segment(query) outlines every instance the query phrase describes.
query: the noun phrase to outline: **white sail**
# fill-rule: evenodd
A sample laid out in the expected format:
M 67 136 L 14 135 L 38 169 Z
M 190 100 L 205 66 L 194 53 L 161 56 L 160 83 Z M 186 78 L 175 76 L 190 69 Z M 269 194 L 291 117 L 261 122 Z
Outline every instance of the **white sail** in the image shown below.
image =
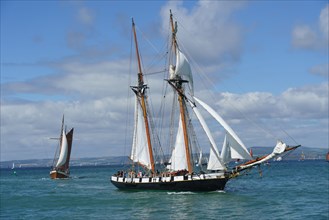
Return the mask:
M 181 170 L 186 170 L 188 169 L 188 165 L 187 163 L 185 146 L 184 141 L 184 136 L 181 116 L 179 119 L 179 124 L 176 138 L 175 145 L 173 150 L 172 155 L 169 162 L 170 163 L 167 167 L 168 169 L 176 171 Z
M 225 164 L 229 163 L 232 158 L 231 157 L 231 152 L 230 148 L 229 143 L 227 140 L 227 135 L 225 135 L 224 139 L 221 153 L 221 157 L 223 161 Z
M 64 165 L 67 159 L 68 151 L 68 144 L 66 136 L 64 129 L 62 135 L 62 136 L 60 155 L 56 165 L 56 167 L 59 167 Z
M 142 108 L 141 107 L 137 97 L 136 96 L 135 111 L 135 121 L 134 132 L 132 149 L 131 154 L 131 159 L 133 162 L 137 162 L 145 166 L 150 169 L 151 167 L 150 159 L 149 154 L 147 139 L 145 125 Z
M 286 144 L 281 141 L 278 140 L 276 145 L 272 153 L 266 156 L 260 160 L 256 161 L 252 163 L 250 163 L 246 165 L 242 165 L 238 168 L 242 169 L 246 169 L 246 168 L 254 166 L 265 162 L 275 157 L 284 153 L 287 146 Z
M 175 74 L 173 75 L 171 72 L 171 77 L 177 75 L 181 77 L 189 82 L 189 87 L 193 95 L 194 86 L 193 85 L 193 78 L 191 68 L 188 60 L 184 54 L 178 49 L 177 50 L 176 61 L 176 65 Z
M 206 134 L 211 144 L 210 151 L 209 161 L 207 167 L 208 170 L 226 170 L 226 168 L 223 162 L 220 157 L 217 146 L 209 129 L 203 117 L 195 105 L 189 101 L 190 104 L 202 127 Z
M 281 141 L 278 140 L 276 145 L 272 153 L 277 154 L 275 155 L 283 153 L 285 150 L 287 146 L 286 144 Z
M 208 105 L 202 101 L 195 97 L 193 98 L 210 113 L 224 128 L 228 133 L 230 138 L 229 139 L 231 154 L 233 158 L 242 159 L 252 159 L 247 149 L 243 143 L 230 126 L 226 123 L 222 117 L 218 115 L 214 109 L 213 109 Z

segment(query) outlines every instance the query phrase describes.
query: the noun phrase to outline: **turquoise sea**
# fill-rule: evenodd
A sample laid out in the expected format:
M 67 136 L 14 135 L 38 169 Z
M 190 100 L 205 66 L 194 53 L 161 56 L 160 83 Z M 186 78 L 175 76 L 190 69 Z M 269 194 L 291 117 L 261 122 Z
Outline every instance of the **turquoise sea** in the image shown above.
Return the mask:
M 71 167 L 72 178 L 68 180 L 50 180 L 48 174 L 50 169 L 44 168 L 16 169 L 16 175 L 9 169 L 1 169 L 1 190 L 0 219 L 146 219 L 317 219 L 329 219 L 329 163 L 322 160 L 314 161 L 289 161 L 273 162 L 268 166 L 263 167 L 261 178 L 256 168 L 248 175 L 237 178 L 228 182 L 225 191 L 205 192 L 200 193 L 186 192 L 151 191 L 122 191 L 115 188 L 109 181 L 110 175 L 117 171 L 120 167 L 105 166 L 101 167 Z

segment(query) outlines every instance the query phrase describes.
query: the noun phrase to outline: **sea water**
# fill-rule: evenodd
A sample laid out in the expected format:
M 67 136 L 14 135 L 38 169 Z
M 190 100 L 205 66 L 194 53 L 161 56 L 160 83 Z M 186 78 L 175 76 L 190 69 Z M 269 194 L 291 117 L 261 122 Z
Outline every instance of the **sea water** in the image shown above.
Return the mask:
M 116 172 L 120 167 L 105 166 L 101 167 L 71 167 L 72 178 L 67 180 L 50 180 L 49 175 L 49 169 L 44 168 L 16 169 L 16 175 L 11 169 L 1 169 L 0 187 L 1 187 L 0 219 L 146 219 L 290 219 L 329 219 L 329 163 L 321 160 L 313 161 L 287 161 L 273 162 L 267 166 L 263 166 L 261 173 L 256 167 L 247 175 L 241 176 L 228 182 L 224 191 L 206 192 L 135 191 L 127 191 L 119 190 L 110 183 L 110 175 Z

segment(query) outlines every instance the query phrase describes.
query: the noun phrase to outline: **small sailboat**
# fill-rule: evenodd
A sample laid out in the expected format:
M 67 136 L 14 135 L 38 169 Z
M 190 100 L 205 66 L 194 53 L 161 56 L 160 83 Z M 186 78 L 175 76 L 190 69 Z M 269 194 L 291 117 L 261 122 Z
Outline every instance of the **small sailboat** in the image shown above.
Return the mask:
M 208 191 L 223 190 L 229 180 L 240 175 L 245 171 L 268 161 L 300 146 L 288 147 L 283 141 L 278 141 L 272 153 L 259 158 L 253 159 L 243 142 L 223 118 L 210 106 L 194 95 L 193 78 L 190 64 L 177 40 L 178 23 L 173 21 L 173 16 L 170 10 L 171 40 L 171 51 L 168 63 L 166 84 L 171 95 L 164 94 L 163 97 L 170 97 L 171 109 L 166 111 L 171 114 L 166 120 L 169 125 L 162 127 L 170 128 L 168 141 L 170 155 L 165 154 L 159 139 L 158 130 L 165 130 L 156 128 L 148 102 L 149 96 L 148 91 L 149 87 L 145 84 L 134 20 L 132 18 L 132 30 L 134 38 L 137 61 L 137 85 L 131 87 L 135 96 L 135 114 L 132 147 L 130 156 L 131 166 L 112 175 L 110 179 L 112 184 L 121 189 L 162 190 L 187 191 Z M 218 148 L 209 126 L 201 113 L 200 108 L 202 108 L 212 117 L 214 122 L 219 124 L 225 130 L 225 135 L 221 153 Z M 204 132 L 210 149 L 206 164 L 202 163 L 202 152 L 197 139 L 200 134 L 195 132 L 194 126 L 199 126 Z M 238 160 L 241 162 L 233 167 L 229 167 L 229 162 Z M 196 119 L 194 123 L 191 119 L 192 113 Z M 164 161 L 163 163 L 156 161 Z
M 17 173 L 15 169 L 15 163 L 13 161 L 12 166 L 11 170 L 12 170 L 14 175 L 15 175 L 16 177 Z
M 303 153 L 301 153 L 299 161 L 304 161 L 305 159 L 305 155 L 303 151 L 301 152 Z
M 70 157 L 72 145 L 74 128 L 73 128 L 68 132 L 66 132 L 66 128 L 64 128 L 64 116 L 63 114 L 62 123 L 60 137 L 55 139 L 59 139 L 59 152 L 58 154 L 56 150 L 55 156 L 53 162 L 52 168 L 50 172 L 50 178 L 53 179 L 62 179 L 69 178 L 70 171 L 69 168 Z

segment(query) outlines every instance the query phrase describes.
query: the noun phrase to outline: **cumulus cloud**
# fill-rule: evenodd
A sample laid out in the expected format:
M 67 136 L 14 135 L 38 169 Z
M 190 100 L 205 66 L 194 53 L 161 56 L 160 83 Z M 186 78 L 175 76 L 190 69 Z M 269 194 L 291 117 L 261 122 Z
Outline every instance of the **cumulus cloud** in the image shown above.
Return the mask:
M 301 26 L 296 26 L 293 30 L 292 34 L 293 36 L 293 45 L 298 48 L 298 47 L 303 48 L 311 49 L 314 48 L 318 48 L 318 44 L 317 37 L 316 33 L 310 27 L 306 25 L 299 25 Z
M 328 40 L 329 30 L 329 4 L 324 8 L 322 9 L 320 14 L 319 21 L 319 25 L 322 35 L 323 33 L 324 38 Z
M 128 85 L 136 85 L 136 72 L 129 76 L 130 70 L 127 58 L 104 61 L 104 59 L 81 59 L 81 53 L 79 59 L 64 59 L 55 63 L 44 64 L 53 69 L 53 74 L 46 76 L 41 76 L 25 81 L 1 84 L 2 92 L 1 109 L 1 160 L 52 157 L 55 151 L 56 144 L 47 138 L 58 135 L 61 121 L 62 114 L 64 113 L 68 127 L 75 127 L 72 157 L 112 156 L 127 155 L 131 144 L 132 114 L 134 96 Z M 319 140 L 327 138 L 328 130 L 328 83 L 317 85 L 311 85 L 298 88 L 291 88 L 278 95 L 267 92 L 250 92 L 245 94 L 215 93 L 216 100 L 209 103 L 210 97 L 206 95 L 202 97 L 217 110 L 232 126 L 248 146 L 261 145 L 268 145 L 274 137 L 283 137 L 277 131 L 283 128 L 303 145 L 316 146 L 326 141 Z M 179 37 L 187 42 L 183 45 L 191 51 L 192 57 L 205 63 L 209 63 L 208 67 L 210 71 L 221 67 L 223 61 L 233 61 L 239 57 L 241 44 L 241 34 L 240 27 L 232 19 L 232 14 L 244 6 L 243 2 L 216 2 L 200 1 L 191 11 L 184 8 L 182 2 L 171 1 L 163 9 L 161 13 L 168 28 L 168 13 L 170 7 L 180 22 L 179 29 Z M 158 108 L 161 104 L 163 83 L 162 77 L 150 75 L 144 79 L 150 86 L 150 107 L 154 106 L 155 118 Z M 318 38 L 318 33 L 311 28 L 305 27 L 297 30 L 300 41 L 296 46 L 312 47 L 312 36 Z M 89 9 L 79 10 L 78 17 L 82 25 L 91 25 L 94 21 L 94 14 Z M 69 38 L 71 47 L 78 48 L 84 45 L 86 35 L 79 35 L 75 28 Z M 322 75 L 327 71 L 327 66 L 318 65 L 310 69 L 311 73 Z M 22 101 L 21 93 L 47 97 L 40 100 L 32 99 Z M 272 135 L 264 135 L 257 127 L 253 126 L 253 122 L 271 131 Z M 314 138 L 308 140 L 308 135 L 314 135 L 319 138 L 318 144 Z M 65 97 L 56 101 L 51 97 L 57 95 Z M 103 55 L 111 52 L 105 51 L 97 51 Z M 215 130 L 216 135 L 222 134 L 221 130 Z M 201 47 L 204 53 L 198 53 Z M 78 39 L 78 45 L 73 42 Z M 192 41 L 191 35 L 195 36 Z
M 252 92 L 244 94 L 222 93 L 216 96 L 217 103 L 213 106 L 229 123 L 238 134 L 245 141 L 248 146 L 252 146 L 256 143 L 260 145 L 268 145 L 274 138 L 281 139 L 296 145 L 295 140 L 300 144 L 304 146 L 321 146 L 324 140 L 327 144 L 328 138 L 328 115 L 329 109 L 328 96 L 329 92 L 327 83 L 323 83 L 319 85 L 305 86 L 298 88 L 290 88 L 278 95 L 265 92 Z M 308 138 L 312 134 L 320 138 L 317 140 Z M 294 137 L 295 141 L 290 138 Z M 318 127 L 319 123 L 322 126 Z
M 327 50 L 328 46 L 328 19 L 329 21 L 328 15 L 329 5 L 327 5 L 321 10 L 317 26 L 316 24 L 314 28 L 313 25 L 309 25 L 303 24 L 295 26 L 292 31 L 292 43 L 295 48 L 310 49 L 314 50 L 323 49 Z
M 329 75 L 328 76 L 329 72 L 329 65 L 328 63 L 326 64 L 321 64 L 311 67 L 309 70 L 310 73 L 316 75 L 321 76 L 328 79 Z
M 49 78 L 41 77 L 19 84 L 13 83 L 5 84 L 5 90 L 13 95 L 17 93 L 49 94 L 47 95 L 62 94 L 71 99 L 56 101 L 51 100 L 16 102 L 3 99 L 1 105 L 1 159 L 15 159 L 52 157 L 57 145 L 46 138 L 57 136 L 63 112 L 65 114 L 67 125 L 75 128 L 75 139 L 73 153 L 73 157 L 125 155 L 130 149 L 133 111 L 132 106 L 134 102 L 133 95 L 128 86 L 136 84 L 135 72 L 130 80 L 127 76 L 129 68 L 124 64 L 128 61 L 124 59 L 106 62 L 82 63 L 75 61 L 58 63 L 56 69 L 59 73 Z M 328 131 L 328 83 L 298 88 L 291 88 L 279 95 L 263 92 L 252 92 L 244 94 L 222 93 L 215 94 L 216 99 L 212 102 L 209 96 L 202 97 L 210 104 L 231 124 L 233 128 L 250 147 L 256 144 L 268 145 L 273 142 L 273 137 L 283 137 L 282 127 L 303 145 L 315 146 L 303 134 L 318 131 L 317 136 L 325 138 Z M 150 76 L 145 79 L 149 84 L 151 96 L 150 105 L 154 107 L 155 115 L 161 103 L 163 79 L 154 79 Z M 265 134 L 253 125 L 257 124 L 271 131 Z M 316 126 L 313 121 L 321 124 L 321 130 Z M 215 135 L 220 135 L 223 131 L 215 130 Z M 15 150 L 10 149 L 15 145 Z
M 213 63 L 213 61 L 222 62 L 222 60 L 235 60 L 239 59 L 241 48 L 241 31 L 239 26 L 232 18 L 232 14 L 243 7 L 246 3 L 240 2 L 210 1 L 199 1 L 196 6 L 189 10 L 184 7 L 182 2 L 176 1 L 170 1 L 166 6 L 162 8 L 161 12 L 164 30 L 168 30 L 169 10 L 171 9 L 174 16 L 179 21 L 178 26 L 178 40 L 184 42 L 184 44 L 180 46 L 189 48 L 189 51 L 195 59 L 202 62 Z M 201 49 L 203 53 L 199 53 Z
M 299 88 L 289 88 L 281 94 L 277 96 L 270 93 L 262 92 L 253 92 L 242 94 L 222 93 L 217 104 L 222 108 L 220 110 L 225 116 L 230 117 L 237 118 L 240 110 L 249 117 L 254 119 L 259 118 L 269 119 L 272 118 L 298 118 L 302 119 L 313 118 L 320 118 L 324 119 L 328 117 L 328 83 L 323 83 L 316 86 L 306 86 Z
M 90 8 L 84 7 L 80 7 L 78 10 L 78 12 L 77 17 L 80 22 L 85 25 L 92 25 L 94 22 L 95 18 L 95 14 Z
M 57 73 L 49 76 L 41 76 L 21 82 L 11 82 L 0 85 L 6 94 L 2 97 L 1 110 L 1 143 L 1 160 L 51 157 L 57 144 L 49 141 L 48 137 L 57 136 L 62 114 L 65 114 L 67 125 L 71 127 L 75 127 L 73 157 L 86 157 L 108 155 L 116 156 L 126 155 L 124 143 L 130 146 L 131 137 L 126 140 L 126 134 L 132 126 L 126 127 L 126 120 L 133 117 L 133 113 L 127 114 L 127 110 L 132 111 L 132 106 L 134 102 L 133 94 L 128 85 L 135 85 L 137 81 L 135 71 L 131 76 L 127 59 L 118 60 L 91 62 L 87 63 L 74 60 L 65 60 L 61 62 L 49 64 Z M 152 76 L 144 78 L 146 82 L 151 84 L 150 92 L 156 97 L 151 105 L 160 105 L 163 80 Z M 54 100 L 52 96 L 62 96 L 59 101 Z M 32 99 L 24 99 L 29 96 L 31 94 Z M 116 149 L 119 145 L 121 150 Z

